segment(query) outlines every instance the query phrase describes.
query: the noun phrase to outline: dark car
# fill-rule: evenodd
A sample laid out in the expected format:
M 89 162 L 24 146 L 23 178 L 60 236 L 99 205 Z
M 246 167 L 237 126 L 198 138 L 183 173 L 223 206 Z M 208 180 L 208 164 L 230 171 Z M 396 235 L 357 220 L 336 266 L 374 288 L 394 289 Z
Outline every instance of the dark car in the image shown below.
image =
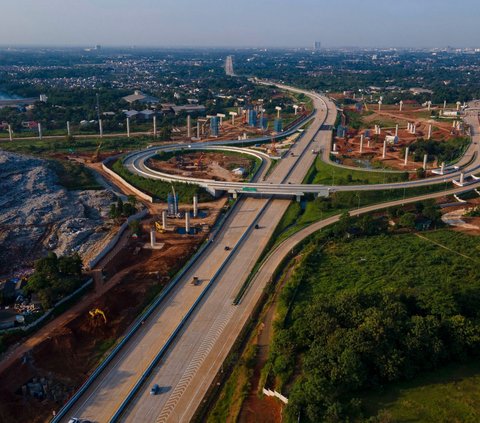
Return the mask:
M 157 395 L 159 393 L 160 389 L 159 385 L 158 384 L 154 384 L 151 389 L 150 391 L 150 395 Z
M 225 246 L 224 249 L 225 251 L 229 251 L 231 248 L 229 246 Z

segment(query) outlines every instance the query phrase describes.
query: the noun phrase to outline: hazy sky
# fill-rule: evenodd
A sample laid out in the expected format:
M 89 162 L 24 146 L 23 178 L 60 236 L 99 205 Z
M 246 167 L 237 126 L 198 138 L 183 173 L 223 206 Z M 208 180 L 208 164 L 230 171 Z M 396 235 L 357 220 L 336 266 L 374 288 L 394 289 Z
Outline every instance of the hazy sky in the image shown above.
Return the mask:
M 33 44 L 60 45 L 132 45 L 159 46 L 276 46 L 281 47 L 310 46 L 314 40 L 320 40 L 325 47 L 348 46 L 403 46 L 407 47 L 452 46 L 480 46 L 480 0 L 215 0 L 0 0 L 1 10 L 0 45 Z

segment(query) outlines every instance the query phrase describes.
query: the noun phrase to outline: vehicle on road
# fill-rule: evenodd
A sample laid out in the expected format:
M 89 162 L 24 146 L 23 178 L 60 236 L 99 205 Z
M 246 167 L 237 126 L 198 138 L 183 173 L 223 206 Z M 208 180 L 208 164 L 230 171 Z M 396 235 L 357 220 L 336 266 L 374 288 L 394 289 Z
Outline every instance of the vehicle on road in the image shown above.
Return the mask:
M 70 418 L 68 423 L 93 423 L 92 421 L 84 419 L 73 417 L 71 418 Z
M 196 276 L 194 276 L 191 282 L 192 285 L 199 285 L 200 281 L 198 277 Z
M 254 228 L 257 229 L 259 229 L 259 225 L 257 224 L 255 224 Z
M 150 391 L 150 395 L 157 395 L 159 393 L 160 389 L 159 385 L 158 384 L 154 384 L 151 389 Z
M 228 246 L 226 246 L 224 247 L 225 251 L 229 251 L 231 248 Z

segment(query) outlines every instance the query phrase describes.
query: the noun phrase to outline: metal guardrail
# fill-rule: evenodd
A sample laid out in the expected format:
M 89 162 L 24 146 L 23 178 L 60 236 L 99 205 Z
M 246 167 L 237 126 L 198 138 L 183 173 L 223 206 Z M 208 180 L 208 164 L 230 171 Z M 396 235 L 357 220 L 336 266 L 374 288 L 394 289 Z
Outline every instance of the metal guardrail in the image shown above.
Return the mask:
M 139 317 L 131 329 L 104 360 L 95 370 L 72 397 L 59 411 L 50 423 L 57 423 L 61 421 L 79 398 L 88 390 L 95 380 L 137 331 L 142 326 L 142 322 L 146 320 L 173 289 L 179 281 L 194 264 L 207 248 L 211 245 L 211 241 L 205 241 L 203 244 L 191 258 L 176 275 L 147 310 Z M 221 228 L 232 213 L 238 203 L 239 198 L 230 208 L 216 223 L 213 227 L 211 233 L 213 239 L 215 235 Z M 252 180 L 256 177 L 263 166 L 259 166 L 252 178 Z
M 147 310 L 139 317 L 130 330 L 120 342 L 115 347 L 105 359 L 95 370 L 72 397 L 59 411 L 50 423 L 57 423 L 61 421 L 79 398 L 87 391 L 101 373 L 133 336 L 142 325 L 142 322 L 146 320 L 155 310 L 158 306 L 173 289 L 184 275 L 188 272 L 203 252 L 210 246 L 211 242 L 205 241 L 203 244 L 191 258 L 182 268 L 170 282 Z M 233 211 L 237 203 L 235 203 L 220 219 L 214 226 L 212 231 L 218 231 L 228 218 Z
M 115 423 L 125 411 L 131 401 L 137 394 L 140 389 L 148 379 L 152 371 L 158 364 L 175 339 L 178 334 L 183 328 L 185 324 L 223 271 L 231 259 L 262 215 L 270 203 L 269 199 L 259 212 L 254 220 L 240 238 L 232 249 L 231 252 L 222 263 L 194 303 L 187 312 L 177 327 L 168 339 L 162 348 L 152 361 L 120 406 L 119 408 L 109 421 L 109 423 Z

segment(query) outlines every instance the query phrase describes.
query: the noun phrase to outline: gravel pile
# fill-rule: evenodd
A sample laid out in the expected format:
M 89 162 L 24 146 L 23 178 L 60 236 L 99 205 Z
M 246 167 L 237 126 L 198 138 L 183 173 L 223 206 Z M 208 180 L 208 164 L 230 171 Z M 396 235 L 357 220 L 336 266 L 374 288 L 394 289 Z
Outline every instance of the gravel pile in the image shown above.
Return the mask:
M 48 251 L 53 251 L 59 255 L 77 252 L 83 255 L 106 236 L 109 226 L 105 223 L 111 201 L 114 201 L 114 195 L 106 191 L 69 191 L 58 185 L 57 177 L 54 171 L 47 166 L 44 160 L 0 151 L 0 275 L 11 275 L 15 270 L 31 264 L 33 260 L 44 255 Z

